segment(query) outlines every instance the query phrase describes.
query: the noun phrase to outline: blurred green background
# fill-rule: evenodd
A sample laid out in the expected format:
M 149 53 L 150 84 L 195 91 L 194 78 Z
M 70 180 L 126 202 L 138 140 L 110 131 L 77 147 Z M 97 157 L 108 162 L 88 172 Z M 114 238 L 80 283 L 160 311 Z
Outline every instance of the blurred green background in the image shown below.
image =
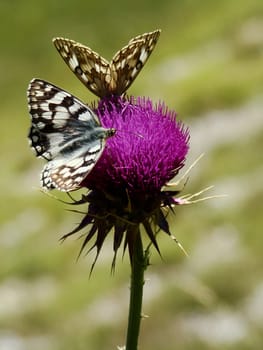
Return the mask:
M 158 28 L 162 28 L 162 34 L 153 54 L 129 91 L 130 94 L 151 96 L 154 101 L 164 100 L 191 129 L 191 146 L 188 165 L 204 151 L 205 156 L 191 173 L 185 192 L 195 192 L 209 185 L 216 185 L 211 194 L 229 194 L 227 197 L 178 208 L 176 216 L 169 219 L 173 232 L 189 253 L 189 259 L 163 234 L 158 237 L 164 261 L 154 252 L 146 277 L 144 311 L 149 317 L 142 322 L 140 349 L 162 350 L 263 349 L 263 240 L 262 236 L 263 218 L 263 156 L 263 0 L 210 0 L 114 1 L 36 1 L 0 0 L 0 38 L 1 146 L 0 277 L 0 350 L 56 350 L 113 349 L 124 344 L 128 303 L 129 267 L 127 258 L 118 259 L 115 275 L 110 274 L 112 255 L 111 236 L 107 241 L 91 278 L 88 273 L 94 254 L 76 260 L 81 241 L 73 238 L 61 245 L 58 241 L 61 235 L 71 230 L 80 219 L 78 215 L 65 210 L 67 206 L 42 194 L 37 188 L 39 175 L 43 163 L 35 158 L 29 148 L 26 136 L 30 125 L 26 99 L 27 84 L 35 76 L 52 82 L 90 103 L 95 98 L 72 74 L 53 47 L 51 39 L 56 36 L 64 36 L 88 45 L 108 59 L 133 37 Z

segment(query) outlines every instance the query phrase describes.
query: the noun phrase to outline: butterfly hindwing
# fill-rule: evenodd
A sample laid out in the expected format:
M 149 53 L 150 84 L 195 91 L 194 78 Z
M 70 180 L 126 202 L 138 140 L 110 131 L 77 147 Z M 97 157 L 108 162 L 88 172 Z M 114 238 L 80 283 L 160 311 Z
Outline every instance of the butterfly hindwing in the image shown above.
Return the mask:
M 66 191 L 66 192 L 78 189 L 80 184 L 87 175 L 92 169 L 96 163 L 102 152 L 106 141 L 102 138 L 99 142 L 95 142 L 92 144 L 90 144 L 88 148 L 84 148 L 74 153 L 68 158 L 58 158 L 51 161 L 46 164 L 41 174 L 41 182 L 42 186 L 48 189 L 56 188 L 62 191 Z
M 69 67 L 88 89 L 100 98 L 111 95 L 122 95 L 129 87 L 137 76 L 152 52 L 156 44 L 160 34 L 160 29 L 152 32 L 140 35 L 130 40 L 128 44 L 114 55 L 113 59 L 109 62 L 102 57 L 97 53 L 88 47 L 69 39 L 55 38 L 53 41 L 58 51 Z
M 29 85 L 28 94 L 29 111 L 31 115 L 32 123 L 29 135 L 31 146 L 34 149 L 37 156 L 44 158 L 48 161 L 42 173 L 41 180 L 42 186 L 48 189 L 55 188 L 65 191 L 70 191 L 78 188 L 80 184 L 94 166 L 104 149 L 106 138 L 114 135 L 115 129 L 105 129 L 101 126 L 97 117 L 90 108 L 75 97 L 54 85 L 38 79 L 33 79 Z

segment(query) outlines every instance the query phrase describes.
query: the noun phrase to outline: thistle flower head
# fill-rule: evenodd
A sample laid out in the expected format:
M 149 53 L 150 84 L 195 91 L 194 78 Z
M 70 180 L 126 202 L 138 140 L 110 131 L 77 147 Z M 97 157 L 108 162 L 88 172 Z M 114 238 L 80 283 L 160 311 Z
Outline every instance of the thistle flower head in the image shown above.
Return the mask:
M 80 202 L 88 202 L 88 212 L 75 230 L 64 236 L 64 238 L 89 225 L 89 230 L 83 243 L 82 250 L 94 236 L 95 242 L 90 249 L 97 247 L 97 257 L 108 233 L 114 229 L 114 261 L 119 247 L 124 239 L 124 248 L 128 247 L 131 259 L 133 250 L 134 234 L 138 227 L 143 227 L 155 247 L 159 251 L 156 239 L 156 227 L 170 234 L 169 228 L 163 210 L 165 206 L 169 207 L 172 202 L 171 197 L 175 193 L 162 191 L 162 187 L 177 174 L 184 164 L 185 158 L 188 150 L 189 134 L 188 130 L 181 122 L 177 121 L 175 112 L 171 111 L 162 103 L 155 105 L 148 98 L 129 98 L 113 97 L 102 99 L 95 110 L 103 126 L 109 128 L 115 128 L 117 131 L 115 136 L 108 139 L 104 152 L 99 160 L 82 184 L 90 190 L 87 195 L 83 196 Z
M 161 187 L 174 176 L 183 165 L 188 148 L 188 132 L 181 123 L 176 121 L 176 114 L 168 110 L 165 105 L 160 103 L 155 107 L 149 99 L 142 98 L 127 100 L 119 98 L 111 99 L 101 100 L 96 111 L 103 125 L 108 128 L 112 127 L 117 130 L 117 135 L 107 140 L 107 146 L 101 158 L 85 182 L 89 188 L 96 187 L 100 187 L 105 183 L 110 182 L 108 185 L 122 187 L 131 193 L 139 192 L 143 195 L 160 191 Z

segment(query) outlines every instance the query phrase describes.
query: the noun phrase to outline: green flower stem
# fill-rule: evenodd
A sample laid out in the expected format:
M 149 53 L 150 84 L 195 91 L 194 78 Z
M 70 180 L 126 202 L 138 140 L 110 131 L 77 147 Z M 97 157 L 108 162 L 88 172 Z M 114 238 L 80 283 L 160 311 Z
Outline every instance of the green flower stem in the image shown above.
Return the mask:
M 144 271 L 147 267 L 146 255 L 144 254 L 142 241 L 140 232 L 138 226 L 134 232 L 135 238 L 133 254 L 131 272 L 130 298 L 128 325 L 127 335 L 126 342 L 126 350 L 137 350 L 141 319 L 142 301 L 143 295 L 144 275 Z

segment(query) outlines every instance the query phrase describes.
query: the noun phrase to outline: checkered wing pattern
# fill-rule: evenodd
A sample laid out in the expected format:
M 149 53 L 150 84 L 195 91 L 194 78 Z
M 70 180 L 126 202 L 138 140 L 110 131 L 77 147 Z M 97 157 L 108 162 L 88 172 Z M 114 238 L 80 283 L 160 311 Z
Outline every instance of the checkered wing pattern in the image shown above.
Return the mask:
M 160 33 L 160 29 L 152 32 L 143 34 L 131 39 L 129 43 L 119 51 L 115 54 L 110 64 L 111 76 L 115 78 L 114 80 L 114 84 L 111 88 L 114 92 L 114 94 L 120 95 L 124 93 L 130 86 L 140 72 L 143 67 L 151 54 L 158 40 Z
M 90 108 L 75 97 L 54 85 L 42 80 L 34 79 L 30 83 L 28 89 L 28 101 L 32 124 L 28 135 L 31 146 L 35 152 L 37 157 L 42 157 L 48 161 L 43 170 L 41 176 L 41 183 L 44 188 L 51 189 L 56 188 L 62 191 L 71 191 L 79 188 L 81 183 L 92 169 L 101 155 L 105 145 L 105 140 L 109 137 L 114 135 L 115 129 L 106 129 L 101 126 L 97 117 Z
M 160 29 L 152 32 L 143 34 L 134 38 L 124 47 L 114 55 L 113 59 L 109 62 L 94 51 L 88 47 L 69 39 L 57 38 L 53 40 L 55 46 L 62 57 L 69 67 L 88 89 L 100 98 L 110 95 L 121 95 L 127 90 L 139 73 L 152 52 L 156 44 L 160 34 Z
M 78 78 L 91 92 L 100 97 L 105 95 L 105 91 L 107 91 L 108 87 L 107 81 L 110 79 L 110 75 L 109 62 L 94 51 L 87 47 L 81 44 L 69 39 L 61 38 L 55 38 L 53 41 L 54 44 L 59 53 L 71 70 Z

